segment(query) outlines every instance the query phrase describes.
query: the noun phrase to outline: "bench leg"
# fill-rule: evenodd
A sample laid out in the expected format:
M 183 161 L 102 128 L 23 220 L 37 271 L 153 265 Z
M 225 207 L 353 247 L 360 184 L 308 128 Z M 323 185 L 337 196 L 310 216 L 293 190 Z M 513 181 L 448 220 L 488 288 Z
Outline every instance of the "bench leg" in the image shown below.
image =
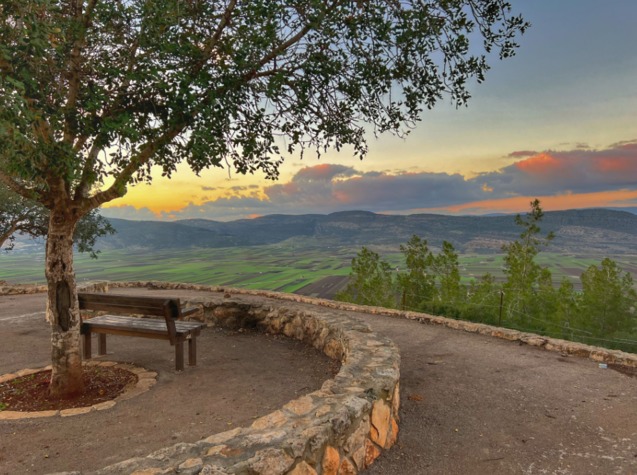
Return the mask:
M 91 332 L 87 332 L 83 334 L 84 338 L 84 342 L 83 349 L 84 351 L 83 355 L 85 360 L 87 360 L 91 359 L 92 355 L 92 347 Z
M 175 359 L 176 371 L 183 371 L 184 369 L 184 353 L 183 340 L 179 340 L 175 342 Z
M 107 350 L 106 349 L 106 334 L 98 334 L 98 354 L 101 355 L 106 355 Z
M 196 364 L 196 338 L 195 336 L 191 336 L 191 337 L 188 341 L 188 347 L 189 365 L 191 366 L 195 366 Z

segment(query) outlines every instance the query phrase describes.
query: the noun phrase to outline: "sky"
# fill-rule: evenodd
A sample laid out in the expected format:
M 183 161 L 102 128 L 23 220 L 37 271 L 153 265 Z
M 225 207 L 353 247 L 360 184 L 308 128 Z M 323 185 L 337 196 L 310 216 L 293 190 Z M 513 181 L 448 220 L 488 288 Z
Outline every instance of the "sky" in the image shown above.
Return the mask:
M 259 175 L 236 175 L 220 169 L 205 171 L 198 177 L 182 165 L 169 181 L 157 173 L 152 184 L 131 186 L 127 195 L 106 205 L 102 212 L 105 216 L 132 219 L 170 220 L 200 218 L 224 221 L 274 214 L 328 213 L 355 209 L 391 214 L 433 213 L 458 215 L 525 212 L 533 198 L 540 198 L 544 210 L 602 207 L 637 207 L 637 28 L 633 25 L 637 14 L 637 0 L 513 0 L 515 10 L 533 25 L 522 38 L 516 57 L 502 61 L 492 58 L 485 83 L 471 85 L 472 98 L 467 107 L 456 109 L 448 99 L 422 114 L 422 120 L 405 139 L 389 135 L 369 139 L 369 153 L 362 162 L 349 151 L 325 153 L 319 160 L 307 154 L 303 159 L 294 155 L 283 163 L 276 183 Z

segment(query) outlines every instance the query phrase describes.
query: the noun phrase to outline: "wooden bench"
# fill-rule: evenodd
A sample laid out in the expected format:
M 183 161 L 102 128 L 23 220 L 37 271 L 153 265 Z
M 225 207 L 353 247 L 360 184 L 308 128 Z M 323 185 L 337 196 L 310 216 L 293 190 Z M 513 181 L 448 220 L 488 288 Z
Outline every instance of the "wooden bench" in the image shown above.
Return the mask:
M 97 293 L 78 293 L 80 310 L 88 310 L 112 312 L 120 315 L 103 315 L 83 320 L 81 326 L 81 332 L 84 337 L 84 359 L 90 359 L 92 355 L 91 336 L 94 332 L 98 334 L 98 355 L 106 355 L 106 335 L 108 334 L 170 340 L 170 345 L 175 346 L 175 365 L 177 371 L 182 371 L 184 367 L 184 341 L 188 341 L 188 349 L 189 365 L 196 366 L 196 338 L 206 324 L 192 321 L 179 321 L 180 318 L 197 312 L 198 308 L 182 309 L 179 299 L 160 297 L 142 297 Z M 164 319 L 133 317 L 129 315 L 160 316 Z

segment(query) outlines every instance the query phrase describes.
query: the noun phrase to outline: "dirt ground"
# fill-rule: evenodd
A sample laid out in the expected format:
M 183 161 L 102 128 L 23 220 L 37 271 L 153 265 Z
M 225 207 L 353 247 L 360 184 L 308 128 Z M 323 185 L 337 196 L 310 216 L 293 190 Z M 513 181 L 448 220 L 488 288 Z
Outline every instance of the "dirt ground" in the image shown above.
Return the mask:
M 367 473 L 392 475 L 421 474 L 637 474 L 637 379 L 609 369 L 602 369 L 594 362 L 505 341 L 389 317 L 352 312 L 351 317 L 367 322 L 374 330 L 393 339 L 401 350 L 401 430 L 397 444 L 374 463 Z M 14 422 L 0 421 L 0 473 L 46 472 L 74 469 L 88 470 L 180 441 L 191 441 L 252 420 L 317 387 L 329 374 L 329 364 L 313 350 L 288 340 L 255 334 L 225 333 L 208 330 L 198 347 L 199 366 L 175 375 L 167 343 L 127 338 L 109 339 L 111 359 L 130 362 L 159 371 L 158 384 L 147 393 L 120 404 L 111 410 L 72 418 Z M 0 374 L 27 366 L 46 365 L 48 358 L 48 330 L 43 321 L 43 296 L 0 297 Z
M 293 399 L 317 389 L 333 374 L 334 364 L 325 356 L 307 345 L 282 337 L 245 332 L 231 332 L 206 329 L 198 339 L 197 365 L 177 374 L 174 369 L 174 351 L 167 341 L 109 336 L 107 360 L 129 362 L 158 372 L 157 384 L 146 393 L 118 404 L 112 409 L 78 416 L 14 421 L 0 421 L 0 474 L 45 473 L 75 470 L 90 471 L 132 457 L 145 455 L 157 449 L 179 442 L 192 442 L 235 427 L 249 425 L 255 418 L 268 414 Z M 0 375 L 28 367 L 35 368 L 49 365 L 50 329 L 44 320 L 45 296 L 41 294 L 30 296 L 0 296 Z

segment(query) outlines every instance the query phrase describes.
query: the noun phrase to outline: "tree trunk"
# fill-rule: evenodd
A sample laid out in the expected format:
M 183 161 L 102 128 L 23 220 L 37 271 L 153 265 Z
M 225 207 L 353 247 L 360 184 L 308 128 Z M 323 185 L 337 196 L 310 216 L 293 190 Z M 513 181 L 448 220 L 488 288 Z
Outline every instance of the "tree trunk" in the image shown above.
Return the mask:
M 71 398 L 84 390 L 82 378 L 80 323 L 76 283 L 73 266 L 73 235 L 77 219 L 68 209 L 55 209 L 50 211 L 50 217 L 46 251 L 46 260 L 45 271 L 48 287 L 48 309 L 51 327 L 52 374 L 50 386 L 50 395 L 60 398 Z

